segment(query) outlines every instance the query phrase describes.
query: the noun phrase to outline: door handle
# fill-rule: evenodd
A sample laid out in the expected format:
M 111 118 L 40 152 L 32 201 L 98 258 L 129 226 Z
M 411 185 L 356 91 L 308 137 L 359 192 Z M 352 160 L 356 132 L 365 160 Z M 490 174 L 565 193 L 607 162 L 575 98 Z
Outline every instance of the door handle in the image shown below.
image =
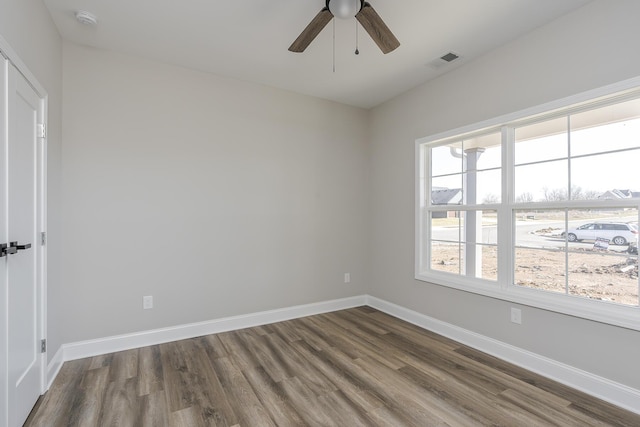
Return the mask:
M 19 245 L 17 241 L 13 241 L 15 242 L 10 242 L 10 246 L 11 248 L 15 248 L 17 251 L 31 248 L 31 244 L 30 243 L 22 245 Z
M 0 257 L 4 257 L 6 255 L 13 254 L 17 253 L 18 249 L 15 247 L 8 246 L 6 243 L 2 243 L 4 244 L 0 244 Z

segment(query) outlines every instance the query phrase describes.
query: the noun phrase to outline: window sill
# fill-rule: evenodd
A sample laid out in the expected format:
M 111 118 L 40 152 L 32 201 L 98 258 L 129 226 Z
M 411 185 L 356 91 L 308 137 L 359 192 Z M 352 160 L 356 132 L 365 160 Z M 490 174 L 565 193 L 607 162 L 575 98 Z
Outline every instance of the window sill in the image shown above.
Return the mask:
M 640 306 L 626 306 L 603 301 L 599 301 L 533 289 L 514 286 L 503 287 L 497 282 L 478 279 L 470 279 L 446 273 L 418 273 L 414 276 L 416 280 L 501 300 L 533 307 L 615 326 L 640 331 Z

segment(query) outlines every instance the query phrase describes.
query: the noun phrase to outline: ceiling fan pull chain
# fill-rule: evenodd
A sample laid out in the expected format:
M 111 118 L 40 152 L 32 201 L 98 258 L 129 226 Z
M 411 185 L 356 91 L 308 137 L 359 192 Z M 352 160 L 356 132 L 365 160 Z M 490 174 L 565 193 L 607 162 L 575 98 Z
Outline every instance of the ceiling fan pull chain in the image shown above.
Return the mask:
M 356 44 L 355 55 L 359 55 L 360 52 L 359 51 L 358 44 L 359 46 L 358 31 L 358 22 L 359 21 L 355 20 L 356 34 Z
M 333 20 L 333 73 L 335 73 L 336 69 L 336 56 L 335 52 L 336 50 L 335 43 L 336 33 L 335 28 L 336 30 L 335 21 L 335 17 Z

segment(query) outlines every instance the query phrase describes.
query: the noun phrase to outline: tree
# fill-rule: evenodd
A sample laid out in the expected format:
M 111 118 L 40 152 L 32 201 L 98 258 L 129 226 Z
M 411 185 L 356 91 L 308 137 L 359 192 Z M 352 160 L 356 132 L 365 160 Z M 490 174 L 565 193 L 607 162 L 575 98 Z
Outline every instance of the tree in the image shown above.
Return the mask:
M 493 204 L 498 203 L 500 202 L 499 197 L 499 196 L 492 193 L 487 193 L 483 199 L 482 203 L 485 204 Z
M 594 190 L 584 190 L 579 186 L 572 186 L 571 191 L 571 200 L 593 200 L 599 197 L 601 193 Z
M 599 198 L 599 197 L 602 193 L 595 190 L 586 190 L 584 193 L 584 199 L 587 200 L 594 200 Z
M 571 200 L 583 200 L 586 198 L 580 186 L 572 185 L 570 195 L 571 193 Z
M 567 195 L 566 189 L 559 188 L 553 189 L 549 189 L 547 186 L 543 187 L 543 193 L 544 201 L 560 201 L 565 200 L 567 199 L 566 195 Z
M 523 192 L 525 193 L 522 193 L 516 197 L 516 203 L 529 203 L 534 201 L 534 198 L 532 193 L 528 192 Z

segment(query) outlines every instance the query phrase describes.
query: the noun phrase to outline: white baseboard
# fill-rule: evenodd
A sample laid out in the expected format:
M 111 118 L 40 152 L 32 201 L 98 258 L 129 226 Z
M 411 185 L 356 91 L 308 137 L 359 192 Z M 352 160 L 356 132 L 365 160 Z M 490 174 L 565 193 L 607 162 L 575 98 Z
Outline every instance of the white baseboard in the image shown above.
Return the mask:
M 47 367 L 46 386 L 46 390 L 48 390 L 57 376 L 65 360 L 63 356 L 64 356 L 63 347 L 60 347 L 53 357 L 49 362 Z
M 201 336 L 268 324 L 323 313 L 365 305 L 367 296 L 356 296 L 347 298 L 296 306 L 285 308 L 189 324 L 91 340 L 62 345 L 63 357 L 64 361 L 74 360 L 104 354 Z
M 88 357 L 211 334 L 225 332 L 365 305 L 368 305 L 381 311 L 494 356 L 631 411 L 640 414 L 640 391 L 624 385 L 522 349 L 464 329 L 378 298 L 367 295 L 353 297 L 249 314 L 178 326 L 67 344 L 63 345 L 50 362 L 48 368 L 49 386 L 53 382 L 61 367 L 63 362 Z
M 640 414 L 640 390 L 635 389 L 534 353 L 470 331 L 394 304 L 371 296 L 366 296 L 367 305 L 398 318 L 476 349 L 576 389 L 630 411 Z

